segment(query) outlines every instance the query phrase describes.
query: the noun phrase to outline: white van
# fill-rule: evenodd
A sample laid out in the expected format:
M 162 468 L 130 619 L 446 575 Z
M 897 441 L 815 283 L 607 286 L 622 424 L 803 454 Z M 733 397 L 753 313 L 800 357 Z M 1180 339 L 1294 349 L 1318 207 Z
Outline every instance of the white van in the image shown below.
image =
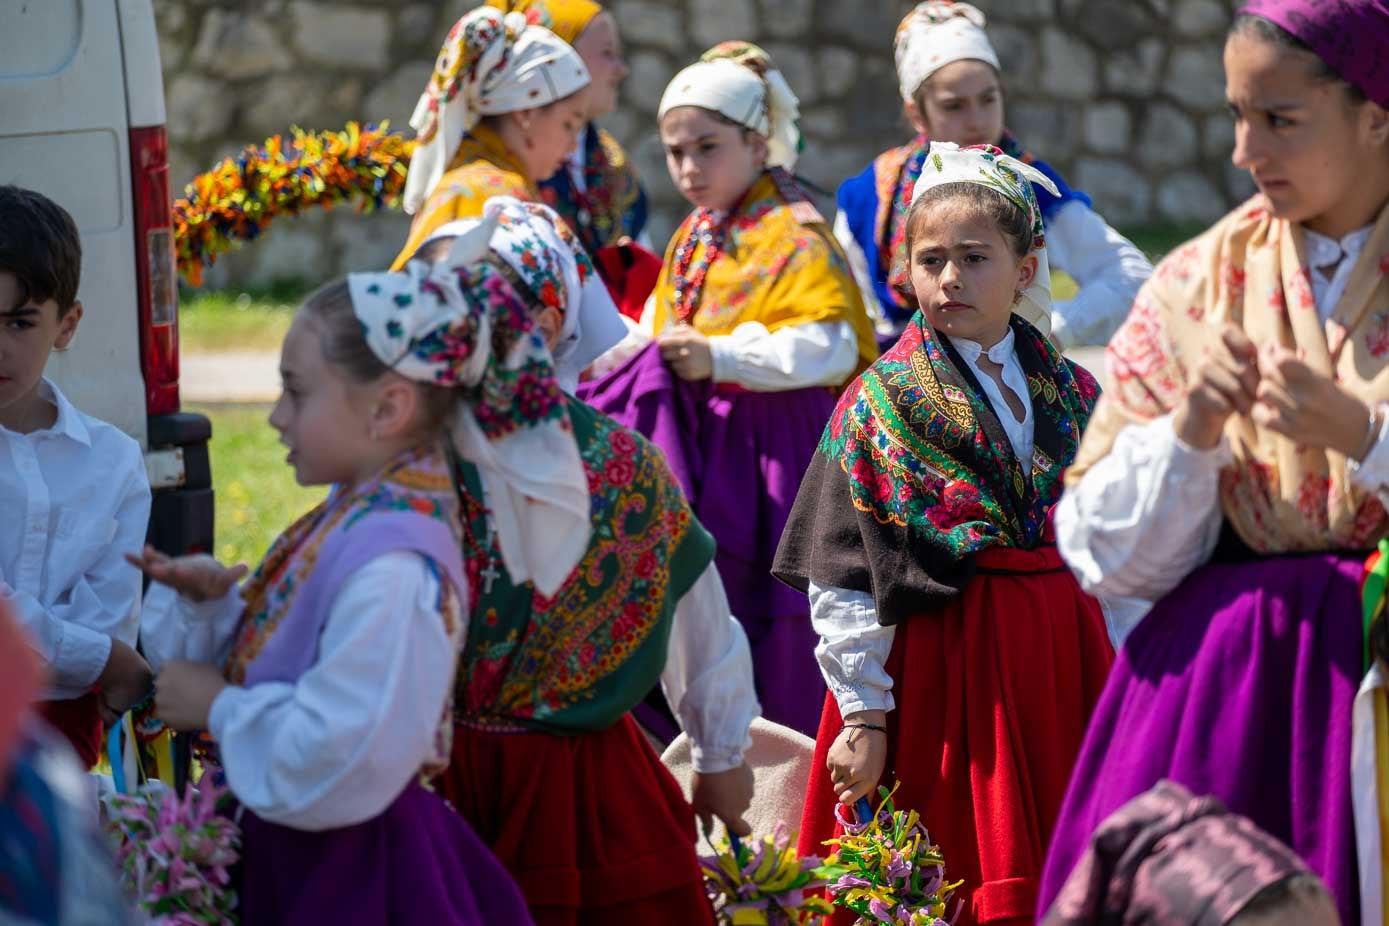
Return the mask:
M 173 253 L 163 91 L 156 26 L 151 0 L 0 0 L 0 182 L 40 191 L 71 213 L 81 233 L 83 258 L 79 296 L 86 310 L 72 348 L 50 358 L 48 373 L 80 409 L 119 427 L 142 444 L 154 494 L 149 535 L 151 543 L 171 553 L 212 549 L 213 503 L 207 447 L 211 426 L 204 416 L 180 412 L 176 277 Z

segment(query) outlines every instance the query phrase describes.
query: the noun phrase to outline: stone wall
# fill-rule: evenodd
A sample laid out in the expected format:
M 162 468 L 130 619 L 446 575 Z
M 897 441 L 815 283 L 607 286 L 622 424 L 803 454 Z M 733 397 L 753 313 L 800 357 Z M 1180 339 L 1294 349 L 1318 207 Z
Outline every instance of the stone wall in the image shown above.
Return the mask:
M 1003 61 L 1008 124 L 1028 147 L 1057 167 L 1117 226 L 1213 219 L 1250 191 L 1248 179 L 1229 164 L 1233 127 L 1224 111 L 1221 48 L 1232 0 L 976 0 L 990 15 L 990 33 Z M 223 156 L 289 127 L 340 128 L 348 119 L 389 120 L 403 131 L 448 26 L 477 0 L 243 0 L 235 5 L 204 0 L 155 0 L 166 91 L 174 189 Z M 631 70 L 620 110 L 604 123 L 627 146 L 654 200 L 653 240 L 663 242 L 686 209 L 666 174 L 653 114 L 668 79 L 709 45 L 730 38 L 751 38 L 768 49 L 801 99 L 806 148 L 799 166 L 806 177 L 829 191 L 881 150 L 906 138 L 892 63 L 891 42 L 897 21 L 911 4 L 902 0 L 607 0 L 622 29 Z M 340 272 L 386 264 L 404 239 L 408 223 L 402 214 L 355 215 L 342 211 L 284 221 L 254 245 L 223 259 L 209 276 L 210 285 L 258 285 L 280 280 L 319 281 Z

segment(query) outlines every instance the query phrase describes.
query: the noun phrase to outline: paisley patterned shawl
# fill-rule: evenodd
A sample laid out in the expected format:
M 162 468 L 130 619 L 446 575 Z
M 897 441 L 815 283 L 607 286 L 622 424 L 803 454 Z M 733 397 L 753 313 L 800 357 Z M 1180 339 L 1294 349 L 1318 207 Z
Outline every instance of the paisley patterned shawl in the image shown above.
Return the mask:
M 370 515 L 406 511 L 443 523 L 454 536 L 460 535 L 457 497 L 442 450 L 432 446 L 409 452 L 388 465 L 375 479 L 347 490 L 337 489 L 323 502 L 298 519 L 278 537 L 242 591 L 244 606 L 242 622 L 225 667 L 225 675 L 233 684 L 244 684 L 248 669 L 274 637 L 317 564 L 326 541 L 337 534 L 372 528 Z M 462 626 L 448 626 L 450 637 L 456 637 Z M 445 621 L 456 619 L 445 609 Z
M 1002 425 L 976 378 L 946 339 L 936 337 L 919 311 L 896 344 L 843 393 L 804 479 L 774 563 L 773 574 L 797 588 L 809 583 L 872 592 L 885 625 L 933 609 L 958 593 L 973 575 L 972 554 L 991 545 L 1031 549 L 1041 542 L 1048 514 L 1061 493 L 1063 469 L 1072 461 L 1100 390 L 1093 376 L 1059 355 L 1038 331 L 1016 315 L 1011 319 L 1018 356 L 1026 377 L 1035 420 L 1035 445 L 1030 478 L 1025 476 Z
M 845 258 L 819 211 L 786 172 L 775 169 L 764 173 L 715 234 L 723 240 L 719 254 L 708 269 L 691 323 L 705 335 L 726 335 L 743 322 L 760 322 L 771 332 L 786 326 L 818 322 L 850 321 L 857 335 L 861 361 L 864 367 L 878 355 L 872 324 Z M 654 324 L 659 333 L 674 316 L 677 255 L 688 236 L 695 235 L 706 210 L 695 210 L 673 235 L 653 296 L 656 301 Z M 710 244 L 702 238 L 695 243 L 691 265 L 699 265 Z
M 561 735 L 604 729 L 617 721 L 652 689 L 664 668 L 674 607 L 713 560 L 714 540 L 695 518 L 658 448 L 580 401 L 570 401 L 570 413 L 591 489 L 591 544 L 582 561 L 553 597 L 540 596 L 530 584 L 515 586 L 508 579 L 490 531 L 476 470 L 464 463 L 460 468 L 465 518 L 464 557 L 473 615 L 459 668 L 455 700 L 461 722 L 491 729 L 536 729 Z
M 589 123 L 584 136 L 585 159 L 583 169 L 586 190 L 581 193 L 573 183 L 568 168 L 562 168 L 538 187 L 543 201 L 563 217 L 575 231 L 590 254 L 595 254 L 601 247 L 616 245 L 622 237 L 638 238 L 645 226 L 647 217 L 646 195 L 625 152 L 613 137 L 593 123 Z
M 494 196 L 512 196 L 525 201 L 540 202 L 540 193 L 517 158 L 510 152 L 495 131 L 480 123 L 464 136 L 448 168 L 416 214 L 406 243 L 392 264 L 390 270 L 400 270 L 437 228 L 453 220 L 482 217 L 484 204 Z
M 1261 195 L 1253 197 L 1200 236 L 1168 255 L 1139 293 L 1130 314 L 1108 347 L 1105 363 L 1111 388 L 1099 406 L 1068 481 L 1074 481 L 1108 453 L 1121 428 L 1175 411 L 1192 368 L 1226 323 L 1240 327 L 1260 349 L 1273 343 L 1291 349 L 1316 370 L 1332 377 L 1368 404 L 1389 400 L 1389 204 L 1380 214 L 1330 320 L 1323 325 L 1315 303 L 1300 227 L 1271 216 Z M 1389 518 L 1377 498 L 1350 483 L 1346 459 L 1337 453 L 1304 447 L 1239 415 L 1230 418 L 1223 433 L 1234 459 L 1221 473 L 1220 500 L 1225 518 L 1250 548 L 1261 553 L 1369 548 L 1389 530 Z
M 915 312 L 915 301 L 902 294 L 909 282 L 905 250 L 906 215 L 929 148 L 929 139 L 921 134 L 909 144 L 883 153 L 874 161 L 873 178 L 877 194 L 873 241 L 877 247 L 878 265 L 887 276 L 888 290 L 893 301 L 885 310 L 903 318 Z M 1005 154 L 1036 167 L 1053 180 L 1060 192 L 1059 197 L 1035 183 L 1033 188 L 1044 217 L 1047 221 L 1064 203 L 1075 200 L 1090 204 L 1089 196 L 1069 187 L 1055 170 L 1026 150 L 1012 134 L 1005 131 L 998 144 Z

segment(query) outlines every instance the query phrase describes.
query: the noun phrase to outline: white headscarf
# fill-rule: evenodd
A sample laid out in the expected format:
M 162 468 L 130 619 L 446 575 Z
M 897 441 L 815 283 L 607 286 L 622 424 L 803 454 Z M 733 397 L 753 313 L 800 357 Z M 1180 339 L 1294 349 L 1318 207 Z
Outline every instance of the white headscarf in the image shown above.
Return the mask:
M 1036 327 L 1045 335 L 1050 335 L 1052 305 L 1049 268 L 1042 215 L 1032 184 L 1037 183 L 1054 195 L 1060 195 L 1052 180 L 1034 167 L 1005 154 L 998 148 L 986 145 L 961 148 L 953 143 L 931 142 L 912 196 L 913 203 L 929 189 L 951 183 L 972 183 L 985 186 L 1001 194 L 1026 213 L 1032 230 L 1032 254 L 1037 256 L 1038 266 L 1032 284 L 1024 291 L 1014 311 Z
M 754 45 L 739 42 L 722 44 L 705 53 L 701 60 L 679 72 L 665 90 L 658 109 L 658 119 L 677 107 L 691 106 L 714 111 L 768 139 L 768 166 L 793 171 L 801 146 L 801 134 L 797 125 L 799 102 L 783 75 L 773 67 L 766 52 Z
M 610 294 L 582 246 L 563 219 L 546 205 L 521 201 L 508 195 L 489 199 L 484 207 L 484 216 L 498 216 L 498 225 L 491 239 L 491 249 L 507 262 L 541 303 L 558 308 L 563 320 L 559 341 L 553 349 L 557 377 L 562 388 L 571 394 L 576 390 L 581 372 L 625 337 L 628 331 Z M 467 219 L 446 223 L 434 231 L 424 242 L 464 234 L 484 220 Z
M 466 392 L 451 423 L 451 437 L 460 454 L 478 468 L 503 558 L 514 583 L 532 582 L 540 593 L 550 596 L 560 588 L 587 550 L 590 531 L 590 497 L 585 472 L 549 353 L 539 332 L 530 324 L 528 306 L 501 271 L 483 260 L 501 218 L 492 214 L 455 240 L 446 259 L 432 265 L 411 260 L 402 271 L 348 274 L 347 282 L 354 310 L 372 352 L 396 372 L 413 380 L 463 388 Z
M 986 18 L 978 8 L 968 3 L 945 0 L 926 0 L 915 7 L 899 24 L 894 43 L 894 51 L 902 99 L 907 102 L 913 102 L 918 91 L 929 77 L 946 65 L 959 60 L 980 60 L 1000 70 L 999 60 L 985 32 Z
M 524 13 L 503 14 L 494 8 L 484 7 L 470 11 L 453 25 L 441 49 L 431 78 L 409 122 L 417 133 L 417 143 L 407 175 L 403 201 L 405 211 L 412 214 L 423 204 L 445 172 L 462 139 L 483 116 L 536 108 L 568 97 L 589 84 L 591 79 L 582 60 L 571 46 L 543 26 L 528 25 Z

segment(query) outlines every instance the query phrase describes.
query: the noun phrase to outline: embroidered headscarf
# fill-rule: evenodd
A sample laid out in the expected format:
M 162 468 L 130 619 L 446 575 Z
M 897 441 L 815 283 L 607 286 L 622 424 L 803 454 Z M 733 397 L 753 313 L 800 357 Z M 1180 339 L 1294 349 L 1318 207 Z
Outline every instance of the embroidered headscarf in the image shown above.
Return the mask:
M 913 102 L 922 85 L 936 72 L 948 64 L 960 60 L 979 60 L 991 65 L 996 71 L 1001 70 L 1000 62 L 985 32 L 986 18 L 978 8 L 968 3 L 945 0 L 925 0 L 904 17 L 898 27 L 894 42 L 894 52 L 901 94 L 904 101 Z
M 1389 48 L 1389 3 L 1384 0 L 1248 0 L 1239 10 L 1240 14 L 1255 15 L 1274 24 L 1303 42 L 1335 72 L 1381 106 L 1389 108 L 1389 59 L 1384 51 Z
M 982 185 L 1002 195 L 1027 216 L 1033 235 L 1031 253 L 1037 257 L 1038 266 L 1033 281 L 1023 293 L 1014 310 L 1045 335 L 1050 331 L 1052 306 L 1049 269 L 1043 217 L 1032 184 L 1036 183 L 1055 195 L 1058 189 L 1046 175 L 1032 166 L 1005 154 L 1001 149 L 987 145 L 962 148 L 952 143 L 932 142 L 913 191 L 913 203 L 930 189 L 949 183 L 970 183 Z
M 622 339 L 628 332 L 605 284 L 597 274 L 588 255 L 566 223 L 549 207 L 507 196 L 491 198 L 484 207 L 485 217 L 496 216 L 496 228 L 491 239 L 491 249 L 508 264 L 534 302 L 558 310 L 563 320 L 559 341 L 553 350 L 557 377 L 562 388 L 571 393 L 577 389 L 579 373 Z M 461 235 L 478 226 L 484 219 L 467 219 L 444 224 L 425 241 Z
M 494 516 L 503 558 L 515 582 L 531 581 L 546 595 L 559 587 L 587 549 L 589 533 L 589 495 L 587 481 L 550 354 L 531 319 L 528 305 L 502 270 L 483 260 L 501 220 L 495 213 L 456 238 L 446 258 L 434 264 L 411 260 L 403 271 L 350 274 L 347 279 L 354 309 L 372 352 L 394 371 L 416 381 L 461 387 L 466 393 L 451 424 L 451 435 L 460 453 L 481 471 L 489 505 Z
M 528 21 L 548 28 L 566 43 L 573 45 L 595 17 L 603 11 L 602 6 L 592 0 L 487 0 L 487 6 L 506 12 L 519 12 L 525 15 Z
M 1078 926 L 1097 923 L 1131 926 L 1165 923 L 1219 926 L 1229 923 L 1267 890 L 1294 877 L 1315 877 L 1294 852 L 1244 817 L 1229 812 L 1216 797 L 1195 797 L 1179 783 L 1164 779 L 1148 791 L 1131 800 L 1099 825 L 1087 850 L 1042 921 L 1043 926 Z
M 768 139 L 768 166 L 793 171 L 803 140 L 798 126 L 799 102 L 783 75 L 774 67 L 768 54 L 758 46 L 744 42 L 725 42 L 707 51 L 698 62 L 680 71 L 666 88 L 658 109 L 658 120 L 677 107 L 690 106 L 714 111 Z
M 432 76 L 409 122 L 418 135 L 406 181 L 403 206 L 407 213 L 416 213 L 444 174 L 464 136 L 484 116 L 537 108 L 567 98 L 589 84 L 590 78 L 585 65 L 571 45 L 543 26 L 529 24 L 522 13 L 504 14 L 487 6 L 471 11 L 455 23 L 442 46 Z

